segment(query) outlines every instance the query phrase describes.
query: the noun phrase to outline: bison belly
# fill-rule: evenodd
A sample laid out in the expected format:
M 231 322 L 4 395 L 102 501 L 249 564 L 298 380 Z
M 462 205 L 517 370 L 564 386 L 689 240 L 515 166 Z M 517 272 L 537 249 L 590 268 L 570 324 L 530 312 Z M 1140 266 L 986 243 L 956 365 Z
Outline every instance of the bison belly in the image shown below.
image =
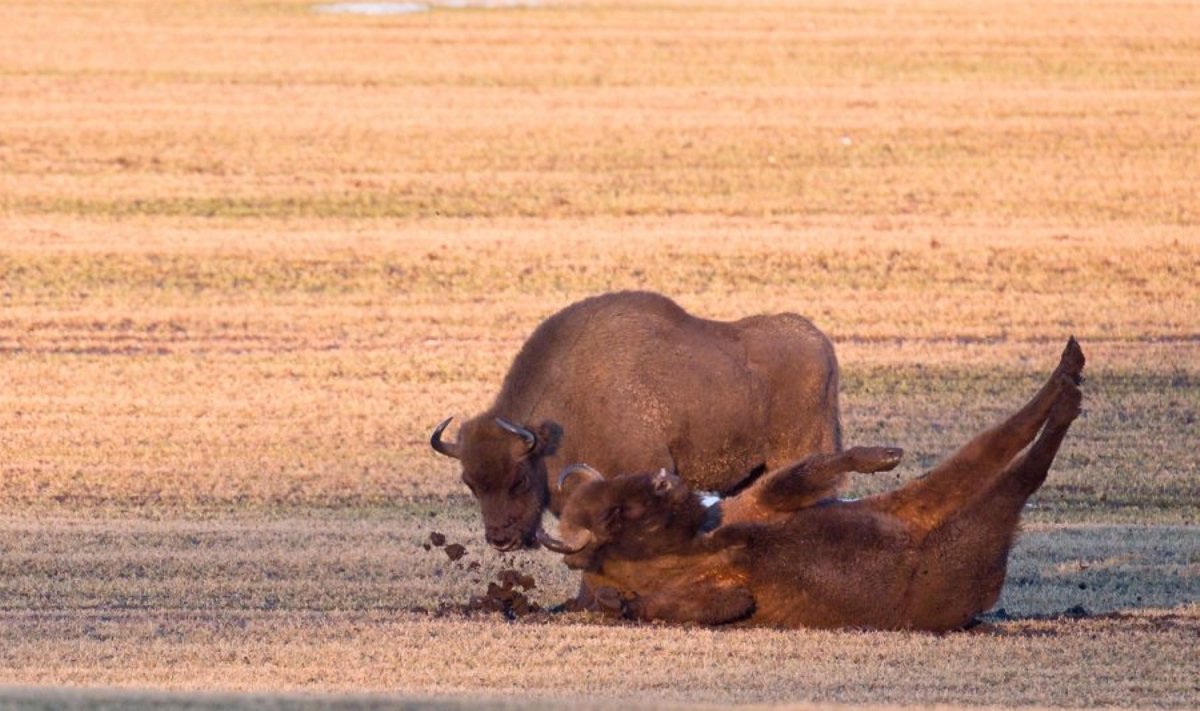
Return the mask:
M 751 587 L 759 606 L 751 622 L 767 626 L 828 628 L 849 627 L 892 629 L 914 626 L 908 612 L 908 592 L 915 569 L 914 553 L 905 527 L 884 517 L 865 515 L 861 507 L 851 503 L 810 509 L 797 513 L 785 524 L 771 526 L 748 551 Z

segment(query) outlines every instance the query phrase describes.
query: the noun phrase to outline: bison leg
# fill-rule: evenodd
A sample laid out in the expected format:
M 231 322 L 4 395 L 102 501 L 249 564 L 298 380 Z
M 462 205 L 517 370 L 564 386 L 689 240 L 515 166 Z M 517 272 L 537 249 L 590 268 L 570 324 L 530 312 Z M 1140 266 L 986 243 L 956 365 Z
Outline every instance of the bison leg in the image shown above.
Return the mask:
M 594 609 L 598 601 L 595 590 L 590 586 L 586 576 L 583 576 L 580 582 L 580 587 L 575 598 L 575 603 L 576 609 Z
M 1046 383 L 1028 404 L 1003 423 L 979 435 L 935 469 L 969 467 L 1005 466 L 1035 438 L 1064 389 L 1082 382 L 1081 372 L 1084 364 L 1084 356 L 1073 336 L 1064 349 L 1060 362 Z
M 585 571 L 581 577 L 579 590 L 575 598 L 564 605 L 564 609 L 572 611 L 580 610 L 595 611 L 612 611 L 611 598 L 611 591 L 622 587 L 620 580 L 614 579 L 601 573 Z M 602 594 L 609 596 L 602 600 Z
M 810 506 L 835 494 L 849 472 L 871 473 L 892 470 L 900 461 L 904 450 L 897 448 L 875 447 L 855 447 L 837 454 L 817 454 L 777 469 L 764 476 L 761 481 L 744 494 L 765 509 L 777 512 L 791 512 Z
M 1008 467 L 1014 458 L 1036 437 L 1062 393 L 1082 381 L 1083 354 L 1075 339 L 1071 338 L 1063 352 L 1060 362 L 1046 383 L 1030 401 L 1015 414 L 1002 423 L 978 435 L 925 475 L 893 493 L 873 500 L 874 507 L 897 515 L 918 530 L 930 531 L 963 508 L 981 491 L 986 490 Z
M 1080 412 L 1081 393 L 1075 383 L 1070 383 L 1055 402 L 1044 427 L 1028 452 L 1008 467 L 989 489 L 980 493 L 973 502 L 952 516 L 925 539 L 921 549 L 922 560 L 910 599 L 915 608 L 914 615 L 925 626 L 947 629 L 959 626 L 992 606 L 999 597 L 1006 574 L 1008 555 L 1016 535 L 1022 509 L 1029 496 L 1041 486 L 1071 424 Z
M 626 598 L 624 608 L 627 617 L 644 621 L 661 621 L 679 624 L 689 623 L 713 626 L 731 623 L 744 619 L 752 614 L 755 608 L 755 601 L 750 591 L 742 587 L 730 587 L 704 583 L 697 585 L 677 586 Z
M 1081 412 L 1082 395 L 1078 386 L 1072 383 L 1066 387 L 1054 405 L 1040 434 L 1027 453 L 1014 464 L 1000 481 L 1001 494 L 1010 494 L 1017 498 L 1016 504 L 1018 511 L 1025 502 L 1044 482 L 1063 440 L 1071 425 Z

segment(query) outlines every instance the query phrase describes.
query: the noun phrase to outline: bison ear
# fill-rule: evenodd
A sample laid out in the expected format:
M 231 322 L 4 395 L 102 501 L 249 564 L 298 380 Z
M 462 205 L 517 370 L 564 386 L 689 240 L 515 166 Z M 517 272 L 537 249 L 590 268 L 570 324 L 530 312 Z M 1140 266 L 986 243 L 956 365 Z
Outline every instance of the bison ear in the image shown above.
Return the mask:
M 679 478 L 675 475 L 668 472 L 665 468 L 661 468 L 657 474 L 652 478 L 652 485 L 653 491 L 656 496 L 662 496 L 670 492 L 675 485 L 679 482 Z
M 536 452 L 544 456 L 553 456 L 557 450 L 563 434 L 563 428 L 558 423 L 548 420 L 542 423 L 538 426 L 536 431 L 537 439 Z

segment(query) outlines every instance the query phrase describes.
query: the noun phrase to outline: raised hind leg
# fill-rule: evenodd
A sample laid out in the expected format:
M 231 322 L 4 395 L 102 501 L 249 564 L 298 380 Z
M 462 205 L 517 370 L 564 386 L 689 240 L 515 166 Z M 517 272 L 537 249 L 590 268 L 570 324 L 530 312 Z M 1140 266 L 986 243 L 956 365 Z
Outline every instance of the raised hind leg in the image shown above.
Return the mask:
M 983 502 L 983 506 L 992 507 L 993 501 L 998 507 L 1004 499 L 1009 499 L 1014 510 L 1019 512 L 1027 500 L 1044 482 L 1050 468 L 1071 425 L 1081 412 L 1082 393 L 1077 385 L 1072 384 L 1065 387 L 1063 392 L 1055 403 L 1038 438 L 1026 453 L 1011 466 L 999 480 L 994 495 Z
M 757 492 L 762 505 L 781 511 L 795 511 L 835 494 L 849 472 L 872 473 L 892 470 L 900 461 L 904 450 L 887 447 L 854 447 L 840 453 L 815 455 L 773 471 L 763 477 Z
M 899 463 L 904 451 L 898 448 L 877 447 L 855 447 L 841 452 L 829 454 L 816 454 L 776 469 L 764 475 L 750 487 L 736 496 L 728 498 L 722 503 L 722 524 L 756 521 L 761 522 L 811 506 L 821 500 L 834 496 L 849 472 L 870 473 L 892 470 Z
M 1005 466 L 1034 439 L 1065 388 L 1075 386 L 1082 382 L 1082 369 L 1084 365 L 1084 356 L 1076 340 L 1072 336 L 1063 351 L 1060 362 L 1047 382 L 1031 400 L 1015 414 L 1002 423 L 977 436 L 936 467 L 928 476 L 935 477 L 940 469 L 955 469 L 994 465 Z
M 1037 435 L 1064 389 L 1075 387 L 1081 382 L 1084 356 L 1073 336 L 1067 343 L 1058 365 L 1048 380 L 1029 402 L 1008 419 L 976 436 L 929 472 L 893 493 L 872 499 L 872 505 L 897 516 L 909 523 L 916 532 L 932 530 L 948 517 L 961 509 L 980 491 L 988 488 L 990 484 Z
M 936 627 L 948 629 L 966 624 L 976 615 L 990 608 L 999 597 L 1006 574 L 1008 555 L 1016 535 L 1021 513 L 1027 500 L 1044 482 L 1068 429 L 1080 412 L 1081 392 L 1073 382 L 1064 389 L 1053 405 L 1043 429 L 1028 451 L 1004 470 L 991 486 L 981 491 L 974 500 L 928 535 L 920 550 L 921 563 L 908 600 L 916 616 Z

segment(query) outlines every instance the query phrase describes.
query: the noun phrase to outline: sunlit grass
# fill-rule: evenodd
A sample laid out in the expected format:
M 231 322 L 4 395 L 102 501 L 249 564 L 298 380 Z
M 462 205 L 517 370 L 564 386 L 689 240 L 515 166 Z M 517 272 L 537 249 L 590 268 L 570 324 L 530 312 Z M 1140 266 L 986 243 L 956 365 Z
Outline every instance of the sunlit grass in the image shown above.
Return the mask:
M 1200 387 L 1200 196 L 1197 185 L 1200 13 L 1189 3 L 981 3 L 575 2 L 501 11 L 445 10 L 389 19 L 315 14 L 307 2 L 117 2 L 0 3 L 0 683 L 446 694 L 671 701 L 1194 707 Z M 848 443 L 901 445 L 907 457 L 895 473 L 853 479 L 852 495 L 897 485 L 1020 405 L 1045 376 L 1070 333 L 1089 355 L 1084 410 L 1025 518 L 1029 529 L 1014 555 L 997 636 L 737 631 L 601 625 L 580 616 L 513 625 L 496 620 L 433 619 L 409 608 L 464 601 L 506 564 L 537 572 L 537 599 L 553 604 L 571 594 L 577 579 L 545 552 L 506 560 L 484 549 L 478 515 L 452 462 L 430 452 L 432 424 L 486 408 L 521 341 L 549 314 L 589 294 L 629 287 L 664 291 L 696 314 L 724 319 L 785 310 L 807 315 L 834 339 L 842 368 L 842 411 Z M 466 543 L 478 571 L 419 547 L 433 529 Z M 1079 605 L 1114 617 L 1042 619 Z

